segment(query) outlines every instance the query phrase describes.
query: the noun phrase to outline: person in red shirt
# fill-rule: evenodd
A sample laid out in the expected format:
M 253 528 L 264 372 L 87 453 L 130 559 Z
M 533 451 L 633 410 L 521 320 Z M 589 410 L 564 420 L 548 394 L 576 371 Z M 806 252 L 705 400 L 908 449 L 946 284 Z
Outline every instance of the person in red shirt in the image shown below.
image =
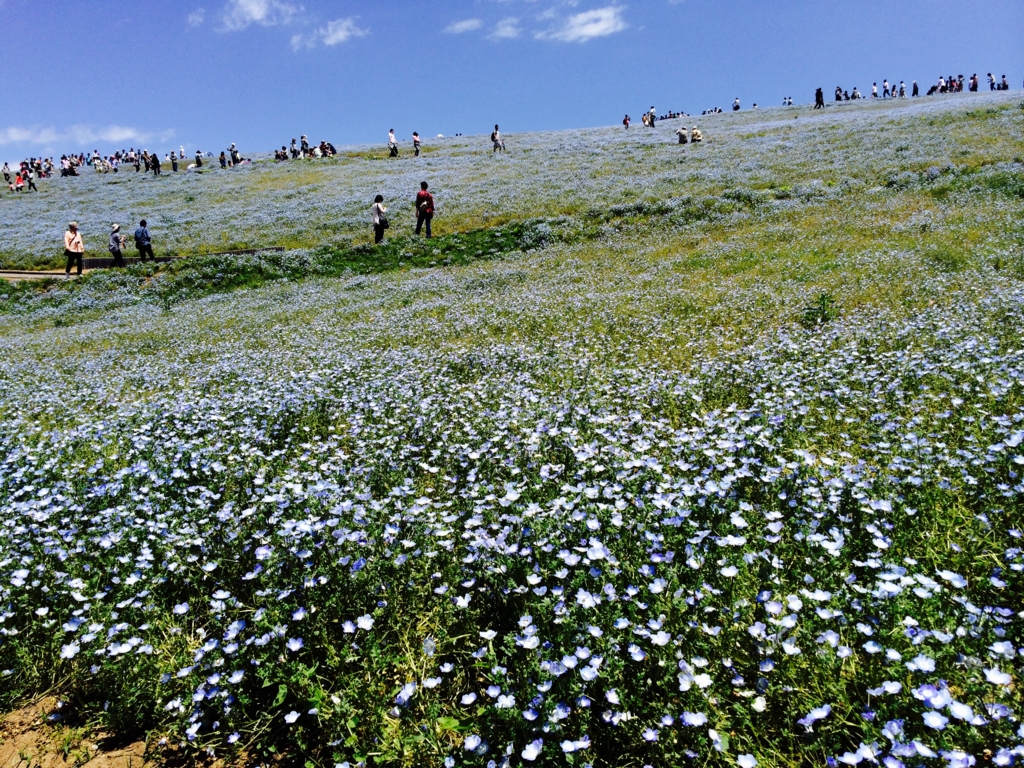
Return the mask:
M 428 190 L 428 183 L 425 181 L 420 184 L 421 190 L 417 195 L 415 201 L 415 205 L 417 212 L 417 225 L 415 231 L 415 235 L 420 235 L 424 222 L 426 225 L 426 238 L 432 238 L 431 223 L 434 212 L 434 200 L 431 194 Z

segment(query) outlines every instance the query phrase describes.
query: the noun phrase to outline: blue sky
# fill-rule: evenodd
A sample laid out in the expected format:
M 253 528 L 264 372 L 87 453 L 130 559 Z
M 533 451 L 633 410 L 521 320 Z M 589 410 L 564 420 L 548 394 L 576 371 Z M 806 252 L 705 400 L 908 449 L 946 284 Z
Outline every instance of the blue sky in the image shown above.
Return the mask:
M 872 81 L 918 80 L 924 87 L 946 74 L 1006 74 L 1018 90 L 1024 77 L 1024 1 L 992 0 L 977 4 L 940 0 L 417 0 L 187 0 L 0 0 L 0 32 L 6 43 L 0 50 L 0 158 L 97 148 L 104 153 L 133 144 L 163 153 L 184 143 L 187 150 L 219 150 L 234 142 L 244 151 L 269 151 L 303 133 L 341 145 L 385 140 L 389 127 L 406 140 L 415 129 L 424 136 L 487 133 L 496 121 L 508 132 L 617 124 L 627 111 L 636 118 L 649 106 L 695 113 L 712 106 L 727 108 L 738 95 L 744 107 L 777 105 L 785 95 L 809 103 L 817 86 L 868 89 Z

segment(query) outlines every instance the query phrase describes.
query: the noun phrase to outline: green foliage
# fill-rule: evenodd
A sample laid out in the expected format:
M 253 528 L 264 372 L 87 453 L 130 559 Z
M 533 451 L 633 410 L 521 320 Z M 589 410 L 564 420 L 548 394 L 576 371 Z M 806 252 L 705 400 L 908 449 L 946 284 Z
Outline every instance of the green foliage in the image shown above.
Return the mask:
M 823 293 L 816 298 L 814 302 L 805 307 L 801 316 L 801 323 L 805 328 L 812 329 L 834 320 L 839 316 L 835 298 L 829 294 Z

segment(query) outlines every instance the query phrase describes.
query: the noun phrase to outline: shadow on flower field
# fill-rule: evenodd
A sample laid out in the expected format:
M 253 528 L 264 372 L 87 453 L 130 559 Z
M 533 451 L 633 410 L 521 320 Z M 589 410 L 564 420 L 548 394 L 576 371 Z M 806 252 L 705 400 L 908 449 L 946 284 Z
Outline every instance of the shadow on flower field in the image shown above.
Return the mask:
M 420 163 L 371 159 L 361 147 L 334 164 L 254 167 L 163 181 L 119 179 L 115 185 L 184 258 L 171 263 L 1 289 L 0 330 L 0 707 L 10 712 L 47 693 L 51 712 L 128 741 L 163 738 L 182 755 L 246 763 L 343 766 L 1011 765 L 1024 759 L 1021 660 L 1024 656 L 1024 199 L 1021 195 L 1024 113 L 1017 99 L 985 95 L 840 107 L 819 113 L 787 108 L 703 118 L 704 146 L 679 148 L 660 130 L 509 137 L 509 155 L 495 158 L 466 139 L 440 146 Z M 0 221 L 8 264 L 43 252 L 67 211 L 94 207 L 93 232 L 122 201 L 104 179 L 49 189 Z M 377 190 L 402 201 L 424 176 L 439 190 L 438 238 L 416 241 L 399 203 L 387 246 L 367 245 L 365 201 Z M 288 252 L 207 256 L 221 239 Z

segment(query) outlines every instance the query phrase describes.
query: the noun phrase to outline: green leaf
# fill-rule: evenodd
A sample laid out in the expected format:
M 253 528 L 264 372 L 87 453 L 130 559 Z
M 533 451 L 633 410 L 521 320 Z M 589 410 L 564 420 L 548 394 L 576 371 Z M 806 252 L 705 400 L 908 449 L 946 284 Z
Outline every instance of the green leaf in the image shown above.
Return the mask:
M 279 706 L 284 702 L 287 697 L 287 685 L 281 684 L 278 688 L 277 694 L 275 698 L 273 706 L 275 707 Z
M 449 717 L 442 717 L 437 720 L 438 725 L 444 730 L 457 731 L 460 727 L 460 721 L 457 719 Z

